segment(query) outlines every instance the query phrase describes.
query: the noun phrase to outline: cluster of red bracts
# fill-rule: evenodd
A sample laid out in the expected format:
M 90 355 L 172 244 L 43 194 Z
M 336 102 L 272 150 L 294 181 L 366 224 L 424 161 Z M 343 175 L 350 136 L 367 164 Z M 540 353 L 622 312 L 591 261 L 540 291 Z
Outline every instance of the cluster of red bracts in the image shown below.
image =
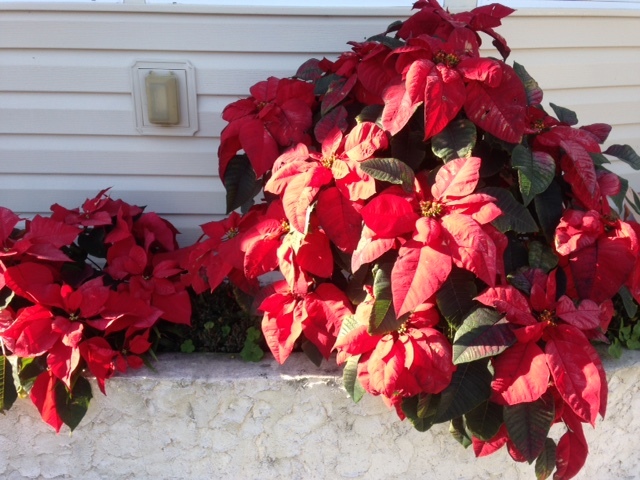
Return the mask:
M 86 201 L 81 209 L 69 210 L 55 204 L 50 218 L 38 216 L 25 222 L 23 229 L 16 228 L 23 221 L 8 209 L 0 208 L 0 291 L 8 301 L 2 312 L 0 329 L 3 351 L 23 359 L 41 358 L 43 362 L 29 395 L 45 421 L 58 431 L 63 423 L 56 407 L 56 387 L 61 382 L 70 394 L 79 376 L 86 367 L 95 377 L 101 390 L 105 392 L 105 381 L 116 372 L 143 366 L 142 356 L 151 348 L 149 333 L 160 319 L 179 324 L 190 324 L 191 303 L 176 241 L 176 228 L 154 213 L 144 213 L 143 209 L 108 197 L 103 190 L 94 198 Z M 97 258 L 89 260 L 78 245 L 85 245 Z M 101 268 L 97 263 L 100 256 L 107 261 Z

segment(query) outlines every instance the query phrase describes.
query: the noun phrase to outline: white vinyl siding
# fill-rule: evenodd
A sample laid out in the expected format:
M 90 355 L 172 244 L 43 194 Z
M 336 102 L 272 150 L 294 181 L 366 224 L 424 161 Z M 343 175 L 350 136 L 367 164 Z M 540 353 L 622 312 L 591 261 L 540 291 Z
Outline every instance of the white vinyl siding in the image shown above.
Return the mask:
M 268 7 L 242 8 L 238 6 L 93 4 L 32 4 L 0 3 L 0 204 L 25 215 L 47 212 L 53 202 L 72 207 L 106 187 L 113 187 L 112 194 L 165 216 L 184 232 L 182 244 L 196 239 L 197 225 L 224 215 L 225 191 L 217 176 L 216 154 L 220 130 L 225 126 L 220 114 L 225 105 L 248 94 L 249 86 L 270 76 L 289 77 L 308 57 L 332 57 L 349 48 L 346 41 L 360 40 L 384 30 L 389 23 L 411 12 L 409 8 Z M 568 11 L 523 10 L 506 19 L 499 31 L 514 49 L 509 61 L 523 64 L 545 91 L 545 100 L 576 110 L 581 123 L 604 122 L 615 126 L 609 143 L 627 143 L 640 150 L 640 11 Z M 188 61 L 195 67 L 200 130 L 192 137 L 143 136 L 136 130 L 130 73 L 131 66 L 137 61 Z M 639 189 L 640 176 L 634 173 L 628 176 Z M 487 41 L 485 54 L 498 56 Z

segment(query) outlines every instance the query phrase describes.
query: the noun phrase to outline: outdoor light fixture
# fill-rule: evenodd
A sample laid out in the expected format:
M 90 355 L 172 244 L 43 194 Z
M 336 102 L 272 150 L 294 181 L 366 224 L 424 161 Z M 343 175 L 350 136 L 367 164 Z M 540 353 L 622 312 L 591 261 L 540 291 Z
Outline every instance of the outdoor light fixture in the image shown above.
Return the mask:
M 153 124 L 164 125 L 177 125 L 180 121 L 180 116 L 178 86 L 178 78 L 172 73 L 165 75 L 159 75 L 152 71 L 145 77 L 145 82 L 147 98 L 147 110 L 149 122 Z

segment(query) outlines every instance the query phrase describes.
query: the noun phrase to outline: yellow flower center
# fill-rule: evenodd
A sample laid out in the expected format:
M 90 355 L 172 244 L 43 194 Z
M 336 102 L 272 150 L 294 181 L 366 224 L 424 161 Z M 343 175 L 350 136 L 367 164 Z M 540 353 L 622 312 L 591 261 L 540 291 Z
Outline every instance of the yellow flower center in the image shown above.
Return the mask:
M 441 216 L 444 212 L 444 206 L 438 202 L 432 201 L 421 201 L 419 204 L 422 217 L 436 218 Z
M 231 227 L 222 238 L 222 241 L 226 241 L 229 240 L 233 238 L 239 234 L 239 229 L 236 227 Z
M 336 158 L 335 154 L 332 154 L 328 157 L 323 157 L 321 163 L 325 168 L 331 169 L 336 159 Z
M 441 50 L 434 56 L 434 62 L 438 64 L 443 64 L 450 68 L 455 68 L 459 64 L 460 60 L 458 56 L 454 54 L 447 53 Z
M 539 320 L 544 323 L 548 323 L 552 325 L 555 325 L 555 318 L 554 313 L 548 310 L 545 310 L 539 314 L 538 317 Z

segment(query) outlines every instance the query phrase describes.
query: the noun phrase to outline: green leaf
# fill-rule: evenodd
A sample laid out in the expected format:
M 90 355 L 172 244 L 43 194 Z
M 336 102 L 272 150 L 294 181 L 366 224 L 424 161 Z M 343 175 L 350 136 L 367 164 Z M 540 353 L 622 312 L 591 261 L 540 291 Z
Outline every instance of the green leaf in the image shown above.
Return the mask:
M 380 123 L 381 116 L 384 106 L 380 105 L 366 105 L 356 117 L 356 121 L 359 123 L 367 122 Z
M 330 85 L 336 80 L 342 78 L 336 74 L 330 74 L 320 78 L 315 82 L 314 89 L 314 95 L 319 96 L 326 94 L 328 90 Z
M 106 229 L 101 227 L 95 227 L 81 233 L 77 238 L 78 246 L 92 256 L 98 258 L 106 258 L 107 254 L 107 245 L 104 241 L 106 237 Z
M 487 441 L 494 437 L 498 432 L 503 422 L 503 407 L 490 401 L 486 401 L 476 407 L 465 415 L 466 425 L 467 429 L 476 437 L 481 440 Z
M 392 302 L 391 279 L 391 272 L 395 262 L 380 262 L 375 264 L 372 270 L 373 276 L 373 293 L 375 300 L 369 319 L 368 333 L 372 335 L 379 335 L 398 330 L 403 323 L 396 318 Z
M 310 359 L 312 363 L 318 367 L 322 364 L 323 358 L 322 354 L 316 345 L 310 341 L 305 339 L 301 344 L 301 348 L 305 355 Z
M 394 37 L 390 37 L 385 34 L 380 34 L 370 37 L 365 41 L 374 41 L 380 43 L 393 49 L 399 48 L 405 44 L 403 41 Z
M 556 267 L 558 263 L 558 258 L 551 247 L 538 241 L 532 241 L 529 245 L 528 260 L 530 267 L 541 269 L 548 273 Z
M 546 438 L 543 450 L 537 458 L 535 465 L 536 480 L 546 480 L 552 473 L 556 465 L 556 444 L 552 439 Z
M 435 423 L 441 423 L 463 415 L 469 412 L 489 398 L 491 394 L 491 385 L 492 375 L 488 368 L 488 360 L 484 359 L 478 361 L 461 364 L 454 373 L 450 384 L 440 395 L 440 399 L 436 415 Z
M 503 319 L 503 315 L 494 310 L 486 308 L 478 308 L 466 318 L 456 333 L 453 344 L 453 363 L 457 365 L 497 355 L 516 343 L 516 338 L 512 331 L 509 323 Z
M 183 341 L 181 345 L 180 346 L 180 351 L 183 353 L 193 353 L 196 349 L 192 339 L 188 339 L 184 341 Z
M 410 129 L 404 129 L 400 132 L 391 138 L 391 157 L 399 159 L 411 167 L 414 171 L 418 171 L 425 158 L 427 153 L 426 149 L 427 147 L 423 140 L 424 134 L 424 128 L 418 131 Z
M 562 122 L 572 126 L 578 124 L 578 119 L 576 113 L 569 109 L 550 103 L 551 108 L 553 109 L 558 119 Z
M 263 358 L 265 353 L 260 346 L 260 343 L 262 339 L 262 334 L 261 330 L 252 326 L 247 328 L 245 341 L 242 349 L 239 354 L 244 361 L 257 362 Z
M 11 365 L 8 360 L 4 355 L 0 355 L 0 413 L 11 408 L 11 407 L 17 398 L 17 392 L 13 380 Z
M 460 326 L 466 316 L 476 303 L 473 299 L 477 296 L 477 288 L 475 282 L 474 275 L 469 271 L 454 267 L 447 279 L 440 288 L 436 294 L 436 301 L 439 309 L 451 328 L 456 329 Z
M 601 154 L 602 153 L 588 152 L 591 157 L 593 161 L 595 166 L 599 167 L 605 164 L 610 164 L 610 162 L 605 155 Z
M 539 105 L 542 100 L 543 96 L 543 92 L 536 81 L 529 74 L 524 67 L 516 62 L 514 62 L 513 68 L 516 73 L 521 80 L 524 85 L 528 101 L 528 105 Z
M 548 189 L 544 192 L 536 196 L 534 200 L 535 210 L 541 227 L 547 241 L 553 245 L 555 234 L 555 230 L 563 214 L 563 197 L 560 185 L 554 180 L 550 185 Z
M 432 152 L 438 157 L 442 159 L 445 163 L 458 158 L 465 158 L 470 156 L 472 151 L 475 146 L 477 138 L 477 131 L 474 123 L 467 119 L 459 119 L 453 121 L 440 133 L 431 138 Z
M 343 319 L 340 331 L 337 338 L 341 338 L 356 328 L 360 324 L 357 320 L 354 315 L 349 315 Z
M 413 171 L 406 163 L 394 158 L 374 158 L 359 163 L 361 170 L 376 179 L 382 181 L 394 184 L 402 185 L 405 190 L 409 192 L 413 191 L 413 187 L 415 176 Z
M 237 155 L 230 160 L 225 172 L 224 183 L 226 191 L 226 212 L 227 214 L 240 207 L 252 202 L 254 197 L 262 190 L 262 180 L 258 180 L 247 156 L 245 155 Z
M 634 318 L 638 311 L 638 306 L 635 302 L 632 295 L 626 286 L 622 286 L 619 291 L 618 294 L 622 300 L 626 313 L 629 318 Z
M 611 344 L 608 348 L 607 350 L 609 354 L 613 357 L 617 359 L 621 358 L 622 354 L 622 345 L 619 339 L 618 338 L 614 338 Z
M 633 198 L 633 202 L 630 202 L 630 204 L 633 209 L 636 213 L 640 215 L 640 199 L 634 190 L 631 190 Z
M 516 200 L 508 190 L 497 187 L 485 187 L 478 192 L 493 196 L 496 200 L 496 205 L 502 210 L 502 214 L 491 223 L 503 233 L 511 230 L 517 233 L 531 233 L 538 232 L 539 228 L 534 219 L 524 205 Z
M 468 448 L 472 444 L 471 435 L 467 430 L 465 422 L 463 417 L 458 417 L 451 420 L 449 427 L 449 431 L 455 440 L 457 440 L 464 448 Z
M 402 410 L 417 431 L 422 432 L 429 430 L 434 423 L 440 396 L 439 395 L 427 394 L 419 394 L 419 395 L 404 398 L 402 402 Z
M 548 153 L 542 152 L 533 152 L 523 145 L 517 145 L 512 152 L 512 166 L 518 170 L 519 186 L 525 206 L 529 204 L 534 197 L 547 189 L 555 177 L 556 169 L 555 161 Z
M 83 377 L 78 377 L 70 393 L 62 382 L 57 382 L 55 389 L 55 395 L 57 411 L 63 422 L 73 431 L 78 425 L 86 413 L 92 396 L 91 386 L 88 380 Z
M 349 395 L 355 403 L 359 402 L 363 396 L 365 392 L 357 377 L 357 368 L 361 355 L 357 355 L 355 356 L 349 357 L 345 364 L 343 371 L 343 386 Z
M 513 442 L 516 448 L 530 464 L 544 451 L 545 441 L 555 417 L 555 406 L 553 396 L 549 391 L 536 401 L 505 406 L 503 413 L 505 424 L 509 437 Z
M 629 165 L 636 170 L 640 170 L 640 157 L 634 150 L 631 146 L 625 144 L 625 145 L 616 144 L 609 147 L 604 153 L 615 157 L 621 160 Z

